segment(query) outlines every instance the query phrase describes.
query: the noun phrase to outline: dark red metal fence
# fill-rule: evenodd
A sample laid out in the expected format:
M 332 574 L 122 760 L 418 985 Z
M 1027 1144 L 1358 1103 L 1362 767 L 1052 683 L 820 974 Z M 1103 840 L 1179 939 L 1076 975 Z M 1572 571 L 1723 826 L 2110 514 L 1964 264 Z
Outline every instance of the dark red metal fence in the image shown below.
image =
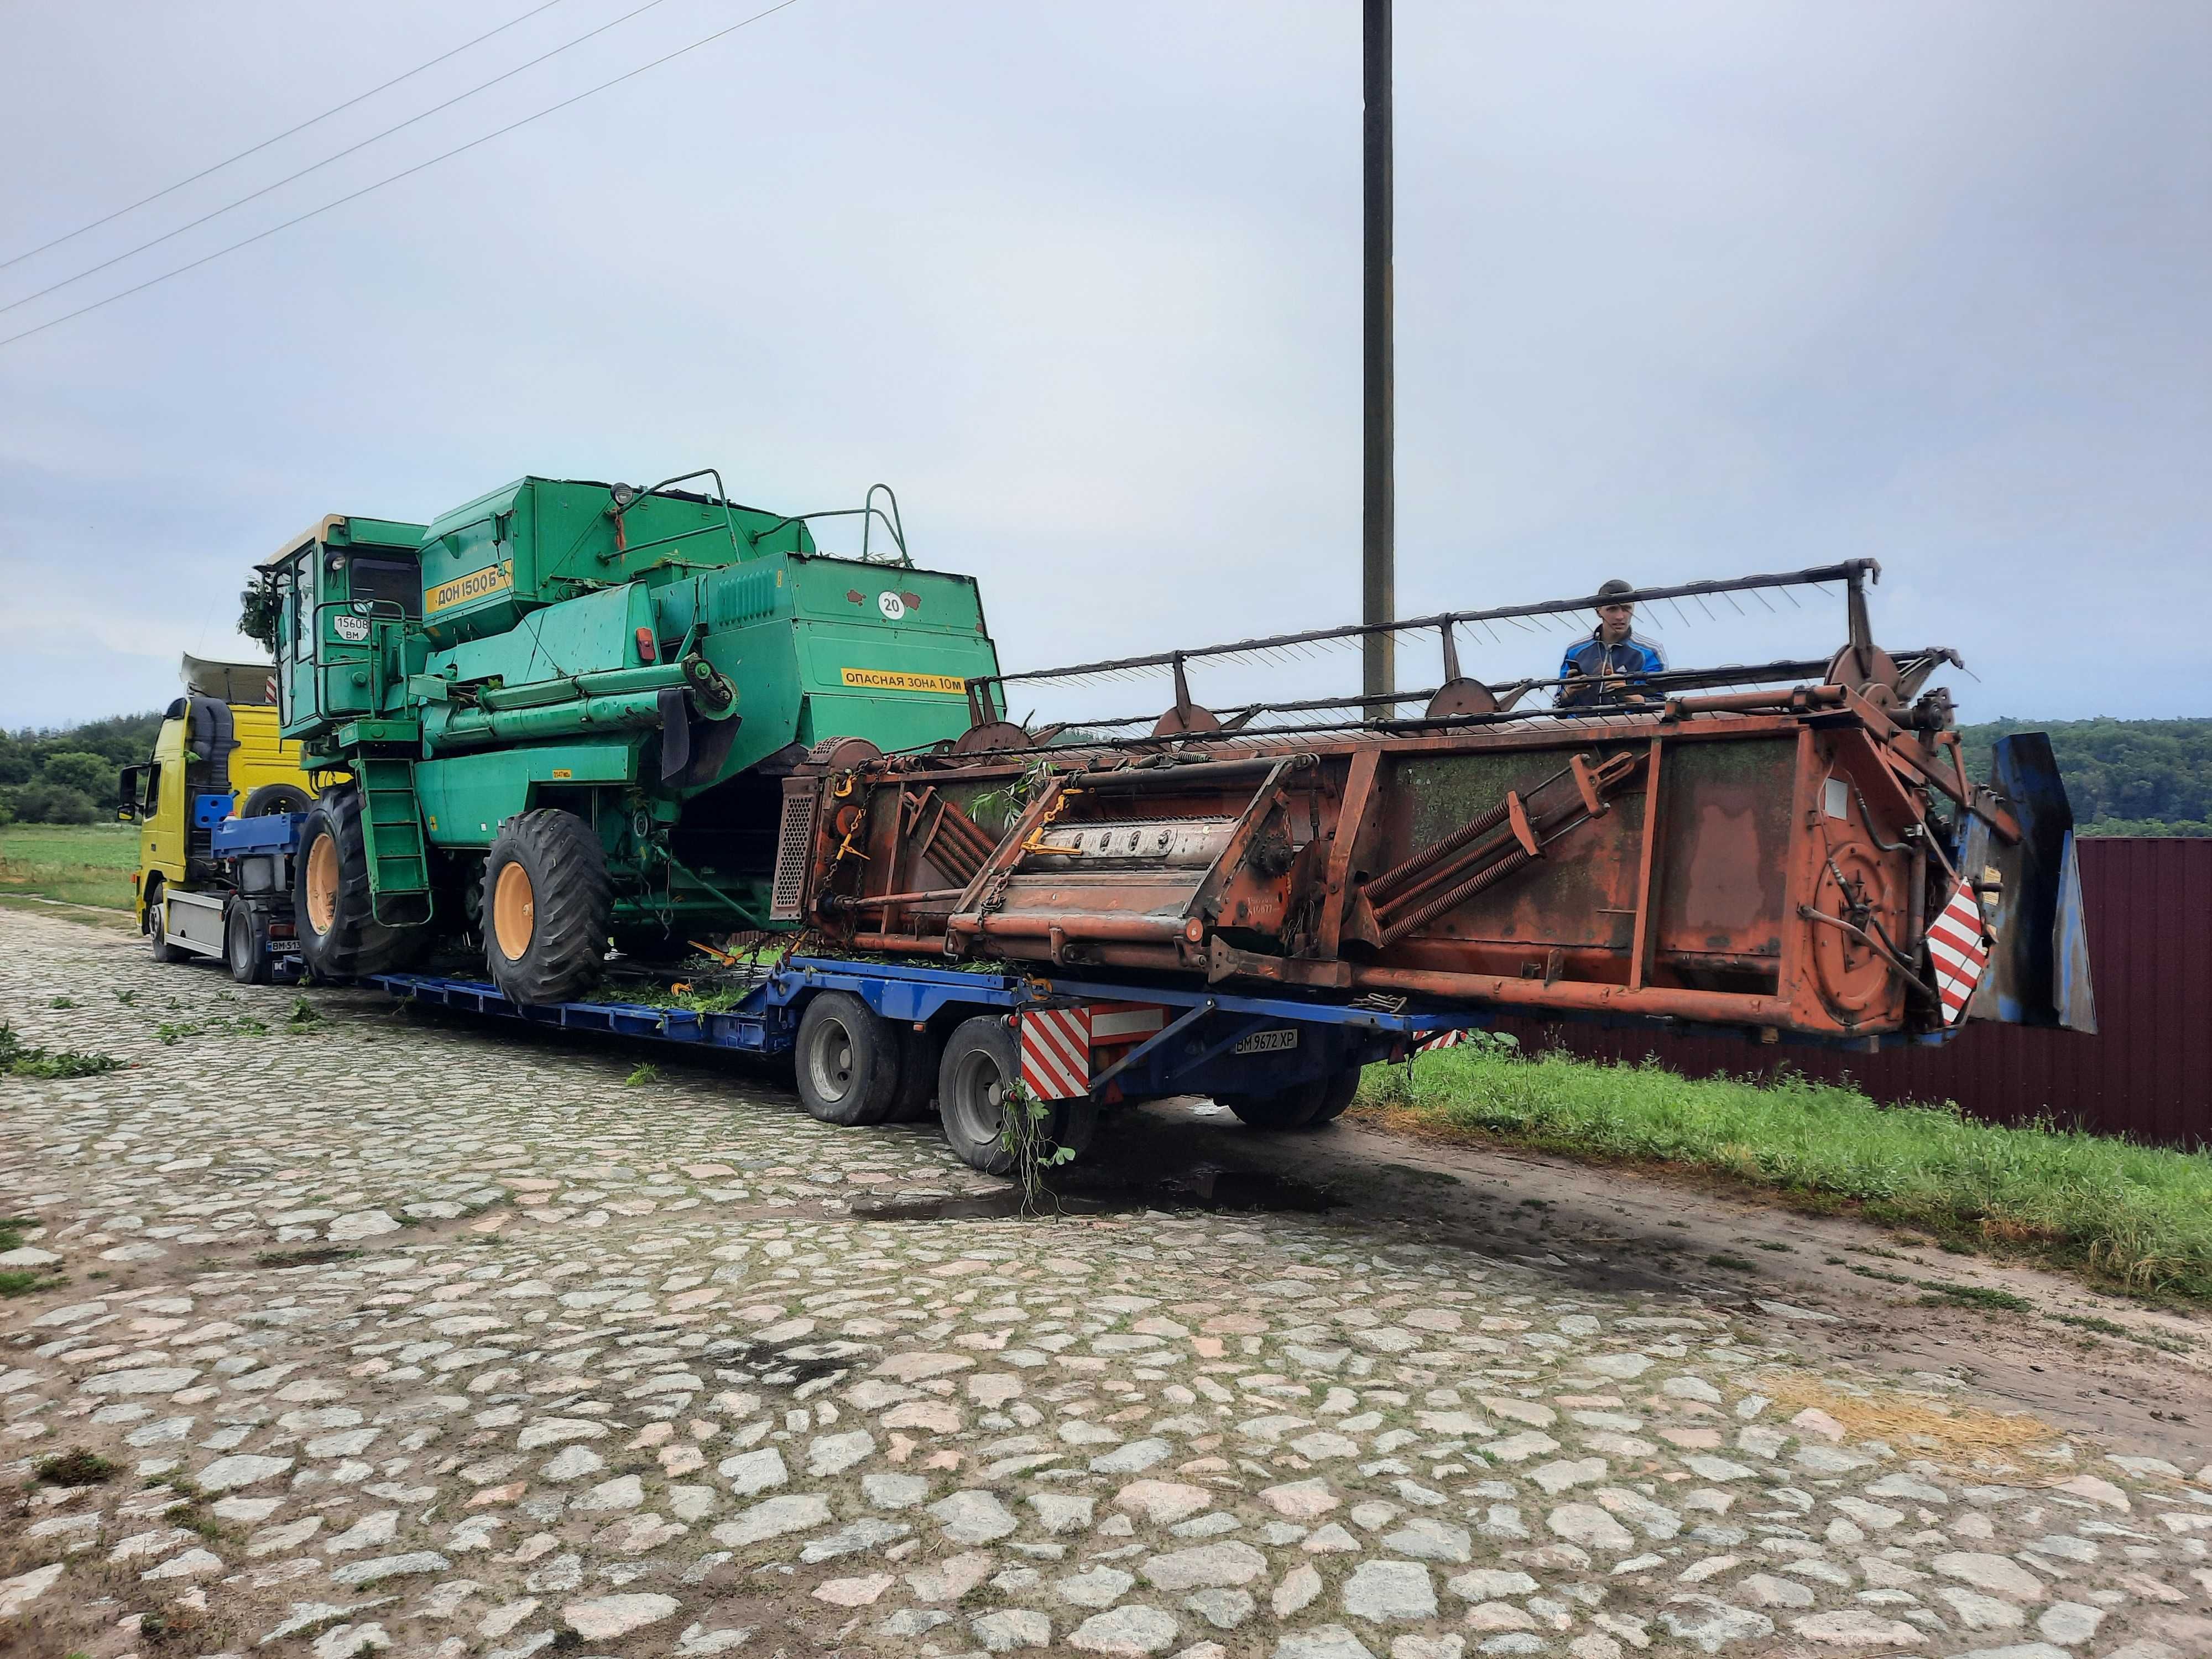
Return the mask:
M 2098 1036 L 1978 1023 L 1942 1048 L 1898 1048 L 1869 1055 L 1802 1047 L 1763 1046 L 1725 1036 L 1673 1036 L 1502 1018 L 1498 1025 L 1532 1046 L 1562 1048 L 1587 1058 L 1638 1062 L 1648 1055 L 1687 1075 L 1769 1073 L 1786 1066 L 1814 1079 L 1850 1082 L 1881 1102 L 1953 1100 L 1971 1115 L 2001 1123 L 2040 1119 L 2166 1145 L 2212 1146 L 2212 839 L 2112 838 L 2081 841 L 2078 851 L 2100 1030 Z

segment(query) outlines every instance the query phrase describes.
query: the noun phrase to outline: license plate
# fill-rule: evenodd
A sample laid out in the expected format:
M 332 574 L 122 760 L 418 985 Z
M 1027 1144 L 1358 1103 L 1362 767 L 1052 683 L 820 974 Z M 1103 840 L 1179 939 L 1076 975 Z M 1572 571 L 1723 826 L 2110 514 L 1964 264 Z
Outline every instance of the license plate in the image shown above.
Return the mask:
M 1234 1054 L 1242 1055 L 1291 1050 L 1297 1047 L 1299 1032 L 1294 1028 L 1283 1028 L 1259 1032 L 1238 1042 L 1232 1051 Z
M 295 954 L 299 951 L 300 945 L 297 939 L 272 939 L 268 942 L 268 947 L 271 953 L 279 955 Z

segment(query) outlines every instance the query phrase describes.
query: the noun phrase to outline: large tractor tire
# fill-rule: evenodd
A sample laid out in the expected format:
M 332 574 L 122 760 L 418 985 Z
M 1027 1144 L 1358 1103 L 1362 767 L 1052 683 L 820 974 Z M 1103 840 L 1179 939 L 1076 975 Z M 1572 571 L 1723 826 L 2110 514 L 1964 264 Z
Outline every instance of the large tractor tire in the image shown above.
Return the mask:
M 501 830 L 486 860 L 482 902 L 487 965 L 493 981 L 511 1000 L 523 1005 L 550 1005 L 574 1000 L 588 990 L 599 976 L 608 944 L 613 908 L 611 886 L 598 836 L 582 818 L 562 809 L 543 808 L 517 815 Z
M 428 941 L 424 927 L 391 927 L 374 920 L 359 791 L 348 784 L 326 792 L 309 805 L 301 835 L 295 872 L 295 910 L 302 959 L 308 971 L 320 981 L 345 981 L 392 970 L 418 954 Z
M 885 1121 L 898 1103 L 902 1045 L 897 1027 L 874 1013 L 861 999 L 847 992 L 826 991 L 813 996 L 801 1018 L 794 1049 L 798 1091 L 809 1115 L 822 1121 L 845 1127 L 878 1124 Z
M 307 791 L 294 784 L 278 781 L 259 785 L 247 794 L 240 810 L 240 816 L 246 817 L 306 812 L 313 799 Z

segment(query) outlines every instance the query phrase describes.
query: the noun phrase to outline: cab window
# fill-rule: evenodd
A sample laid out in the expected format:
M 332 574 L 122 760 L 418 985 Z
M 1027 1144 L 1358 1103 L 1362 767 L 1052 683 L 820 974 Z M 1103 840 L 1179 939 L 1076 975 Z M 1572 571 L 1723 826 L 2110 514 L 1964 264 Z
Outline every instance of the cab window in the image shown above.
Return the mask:
M 315 657 L 313 629 L 315 590 L 313 563 L 313 549 L 291 563 L 289 580 L 294 622 L 294 657 L 296 661 L 308 662 Z
M 401 616 L 418 619 L 421 614 L 421 579 L 419 567 L 410 562 L 358 556 L 350 561 L 350 598 L 355 601 L 387 601 L 398 605 Z

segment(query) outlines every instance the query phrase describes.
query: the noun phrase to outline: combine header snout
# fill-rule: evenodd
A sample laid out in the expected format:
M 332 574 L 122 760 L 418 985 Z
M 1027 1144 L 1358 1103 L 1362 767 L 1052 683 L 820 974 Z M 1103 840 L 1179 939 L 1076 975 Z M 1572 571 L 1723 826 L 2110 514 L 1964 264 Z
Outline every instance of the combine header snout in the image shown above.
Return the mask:
M 1186 663 L 1359 635 L 1356 627 L 1003 678 L 1040 682 L 1163 666 L 1174 673 L 1176 703 L 1145 733 L 1100 738 L 1097 725 L 1030 732 L 1000 718 L 993 686 L 974 682 L 971 730 L 927 750 L 882 754 L 861 741 L 826 742 L 786 781 L 773 913 L 842 949 L 927 957 L 985 957 L 1376 1000 L 1667 1019 L 1837 1042 L 1943 1034 L 1966 1013 L 2045 1024 L 2086 1024 L 2087 979 L 2053 970 L 2077 933 L 2069 818 L 2041 738 L 2008 739 L 1996 791 L 1969 782 L 1946 691 L 1922 688 L 1950 651 L 1887 654 L 1869 636 L 1864 596 L 1871 560 L 1808 571 L 1638 592 L 1636 600 L 1832 582 L 1848 592 L 1851 638 L 1831 659 L 1651 676 L 1574 714 L 1516 706 L 1537 682 L 1492 687 L 1460 674 L 1452 629 L 1470 621 L 1586 610 L 1592 598 L 1391 624 L 1443 632 L 1446 683 L 1401 699 L 1258 704 L 1219 716 L 1190 701 Z

